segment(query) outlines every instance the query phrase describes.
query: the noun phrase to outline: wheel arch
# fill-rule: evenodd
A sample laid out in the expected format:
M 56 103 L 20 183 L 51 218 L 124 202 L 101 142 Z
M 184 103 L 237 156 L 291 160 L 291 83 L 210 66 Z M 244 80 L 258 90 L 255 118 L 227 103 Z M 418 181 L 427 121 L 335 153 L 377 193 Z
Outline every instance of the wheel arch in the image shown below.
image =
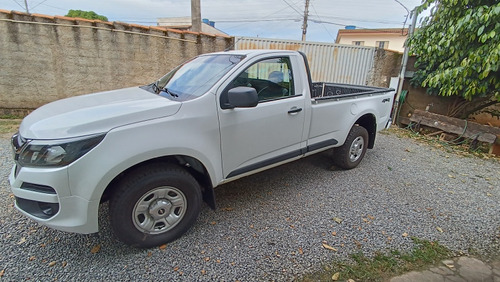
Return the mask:
M 146 160 L 136 164 L 126 169 L 114 177 L 104 190 L 101 197 L 101 202 L 104 202 L 110 199 L 117 187 L 117 185 L 122 178 L 131 172 L 139 169 L 152 163 L 157 163 L 158 165 L 167 164 L 175 164 L 187 170 L 199 183 L 202 190 L 203 199 L 213 210 L 216 207 L 215 196 L 210 175 L 207 169 L 203 163 L 197 159 L 193 157 L 185 155 L 169 155 Z
M 354 125 L 358 125 L 364 127 L 368 132 L 369 139 L 368 142 L 368 148 L 371 149 L 374 147 L 377 128 L 376 119 L 374 115 L 369 113 L 365 114 L 357 119 Z

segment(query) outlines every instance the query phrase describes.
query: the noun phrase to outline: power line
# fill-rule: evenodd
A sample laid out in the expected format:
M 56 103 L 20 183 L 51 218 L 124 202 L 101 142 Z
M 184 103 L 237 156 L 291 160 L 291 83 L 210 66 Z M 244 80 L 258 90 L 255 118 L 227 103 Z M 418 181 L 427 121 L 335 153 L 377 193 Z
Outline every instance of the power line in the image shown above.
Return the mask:
M 291 8 L 295 11 L 301 16 L 302 16 L 302 12 L 301 12 L 296 8 L 294 7 L 289 3 L 285 0 L 281 0 L 283 1 Z
M 261 18 L 247 19 L 216 19 L 218 18 L 212 19 L 216 22 L 249 22 L 272 21 L 300 21 L 300 18 L 274 18 L 270 19 L 265 17 Z M 312 16 L 308 17 L 308 21 L 312 21 L 316 23 L 324 23 L 337 25 L 341 26 L 345 26 L 351 23 L 341 23 L 324 20 L 322 16 L 316 14 L 316 16 Z M 376 21 L 364 20 L 344 18 L 336 18 L 336 19 L 353 21 L 358 22 L 377 23 L 394 25 L 395 24 L 399 24 L 402 22 L 392 22 Z M 330 18 L 335 18 L 334 16 Z M 359 27 L 363 28 L 360 25 Z
M 350 24 L 343 23 L 333 22 L 316 19 L 312 19 L 313 22 L 316 23 L 322 23 L 335 25 L 344 27 Z M 357 30 L 368 29 L 368 30 L 373 28 L 362 27 L 364 26 L 358 26 L 357 24 L 356 28 Z M 383 33 L 392 33 L 394 32 L 386 31 L 381 30 L 380 32 Z
M 328 29 L 327 29 L 325 25 L 321 24 L 322 26 L 325 30 L 330 36 L 335 42 L 335 39 Z M 321 21 L 321 17 L 318 14 L 315 8 L 314 4 L 311 3 L 311 5 L 316 15 Z
M 286 9 L 288 9 L 288 7 L 284 7 L 284 8 L 278 10 L 272 13 L 268 14 L 264 16 L 263 17 L 265 18 L 280 12 Z
M 11 0 L 14 2 L 19 6 L 25 10 L 29 15 L 30 11 L 30 9 L 29 5 L 28 0 L 24 0 L 24 7 L 15 0 Z M 32 11 L 38 7 L 38 6 L 42 5 L 47 6 L 53 8 L 64 10 L 66 10 L 67 9 L 63 9 L 56 7 L 45 4 L 43 4 L 49 0 L 43 0 L 33 6 L 31 8 Z
M 224 28 L 227 29 L 232 29 L 240 27 L 245 25 L 245 23 L 249 22 L 270 21 L 289 21 L 291 20 L 296 21 L 300 21 L 300 19 L 295 18 L 291 17 L 289 18 L 271 19 L 267 18 L 289 8 L 293 8 L 295 12 L 297 12 L 291 4 L 286 2 L 287 6 L 271 13 L 267 14 L 261 18 L 259 19 L 228 19 L 216 19 L 218 18 L 212 19 L 216 22 L 221 23 L 219 22 L 224 22 L 229 23 L 233 22 L 235 23 L 240 22 L 243 24 L 234 25 L 226 27 Z
M 31 8 L 34 9 L 42 4 L 47 1 L 49 0 L 44 0 L 34 6 L 34 7 Z
M 316 20 L 312 20 L 313 22 L 318 23 L 322 23 L 335 25 L 344 27 L 350 24 L 341 23 L 337 23 L 325 21 Z M 379 33 L 389 33 L 391 34 L 395 32 L 393 32 L 389 30 L 384 30 L 384 28 L 376 28 L 376 31 L 377 29 Z M 360 26 L 356 26 L 356 30 L 372 30 L 375 28 L 371 28 Z M 391 29 L 398 29 L 396 28 L 388 28 Z
M 300 21 L 300 19 L 295 18 L 277 18 L 275 19 L 247 19 L 223 20 L 219 20 L 215 19 L 214 21 L 218 23 L 226 22 L 230 23 L 231 22 L 258 22 L 277 21 Z
M 11 0 L 14 2 L 19 6 L 24 9 L 26 7 L 24 7 L 15 0 Z
M 24 0 L 24 5 L 26 6 L 23 6 L 17 2 L 18 1 L 13 0 L 16 4 L 26 11 L 26 13 L 30 14 L 29 13 L 29 9 L 27 0 Z
M 220 19 L 214 18 L 213 20 L 218 23 L 238 23 L 257 22 L 261 22 L 284 21 L 291 21 L 298 22 L 301 20 L 298 18 L 275 18 L 241 19 Z M 313 16 L 308 18 L 308 21 L 311 21 L 315 23 L 322 24 L 328 24 L 335 25 L 343 27 L 351 23 L 344 23 L 328 21 L 324 20 L 317 15 L 317 18 Z M 140 20 L 125 19 L 121 19 L 122 21 L 136 23 L 141 23 L 156 24 L 156 21 Z M 369 29 L 369 28 L 357 25 L 355 26 L 362 29 Z M 234 28 L 241 25 L 236 26 L 232 26 L 228 28 Z M 369 22 L 378 22 L 374 21 L 366 21 Z
M 319 23 L 322 24 L 322 23 L 335 25 L 344 27 L 349 24 L 342 23 L 338 23 L 327 21 L 313 19 L 311 20 L 315 23 Z M 361 28 L 365 28 L 363 27 L 357 26 L 357 27 Z
M 57 7 L 50 5 L 46 4 L 43 4 L 41 5 L 56 9 L 64 11 L 68 11 L 68 9 L 64 9 L 59 7 Z
M 399 24 L 402 22 L 400 21 L 394 21 L 376 20 L 370 20 L 353 18 L 349 17 L 349 18 L 333 16 L 329 16 L 321 15 L 322 18 L 327 18 L 331 19 L 344 20 L 360 22 L 376 23 L 389 24 Z M 319 17 L 320 17 L 320 15 L 316 15 Z

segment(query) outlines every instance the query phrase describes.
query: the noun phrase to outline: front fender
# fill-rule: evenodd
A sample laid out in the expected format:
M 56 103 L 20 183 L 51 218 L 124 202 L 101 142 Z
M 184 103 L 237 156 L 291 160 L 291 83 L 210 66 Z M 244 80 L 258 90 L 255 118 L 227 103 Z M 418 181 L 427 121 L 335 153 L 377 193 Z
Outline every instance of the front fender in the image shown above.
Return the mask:
M 217 117 L 213 111 L 206 114 L 183 106 L 177 115 L 128 125 L 113 129 L 106 136 L 102 142 L 91 151 L 69 167 L 69 181 L 72 195 L 76 195 L 89 200 L 99 200 L 107 186 L 121 173 L 129 168 L 146 161 L 162 157 L 183 155 L 196 159 L 205 167 L 215 188 L 222 178 L 221 171 L 220 137 Z

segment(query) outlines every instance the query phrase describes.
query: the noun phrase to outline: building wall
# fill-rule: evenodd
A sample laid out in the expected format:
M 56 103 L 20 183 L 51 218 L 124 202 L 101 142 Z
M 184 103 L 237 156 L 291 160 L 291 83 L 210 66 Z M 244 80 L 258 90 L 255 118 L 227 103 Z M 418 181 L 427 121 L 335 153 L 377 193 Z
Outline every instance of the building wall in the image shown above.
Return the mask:
M 395 51 L 400 52 L 404 52 L 404 43 L 407 37 L 400 34 L 385 33 L 387 34 L 344 34 L 340 37 L 339 44 L 346 44 L 351 45 L 353 41 L 364 41 L 364 46 L 378 47 L 376 44 L 377 41 L 389 41 L 389 45 L 386 49 Z
M 67 97 L 89 93 L 146 84 L 157 79 L 182 62 L 198 54 L 224 50 L 233 46 L 233 38 L 207 35 L 202 33 L 184 32 L 158 27 L 149 27 L 116 22 L 106 22 L 23 13 L 0 10 L 0 61 L 3 65 L 0 69 L 0 113 L 23 114 L 44 104 Z

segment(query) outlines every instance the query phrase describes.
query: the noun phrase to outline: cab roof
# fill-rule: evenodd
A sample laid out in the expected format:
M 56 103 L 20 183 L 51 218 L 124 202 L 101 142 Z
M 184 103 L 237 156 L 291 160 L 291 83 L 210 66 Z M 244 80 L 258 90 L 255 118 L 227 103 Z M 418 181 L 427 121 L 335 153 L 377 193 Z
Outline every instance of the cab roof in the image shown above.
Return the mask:
M 275 53 L 284 54 L 297 54 L 297 51 L 285 50 L 265 49 L 251 49 L 249 50 L 235 50 L 219 52 L 211 53 L 212 54 L 220 54 L 243 55 L 249 57 L 251 57 L 264 54 L 271 54 Z

